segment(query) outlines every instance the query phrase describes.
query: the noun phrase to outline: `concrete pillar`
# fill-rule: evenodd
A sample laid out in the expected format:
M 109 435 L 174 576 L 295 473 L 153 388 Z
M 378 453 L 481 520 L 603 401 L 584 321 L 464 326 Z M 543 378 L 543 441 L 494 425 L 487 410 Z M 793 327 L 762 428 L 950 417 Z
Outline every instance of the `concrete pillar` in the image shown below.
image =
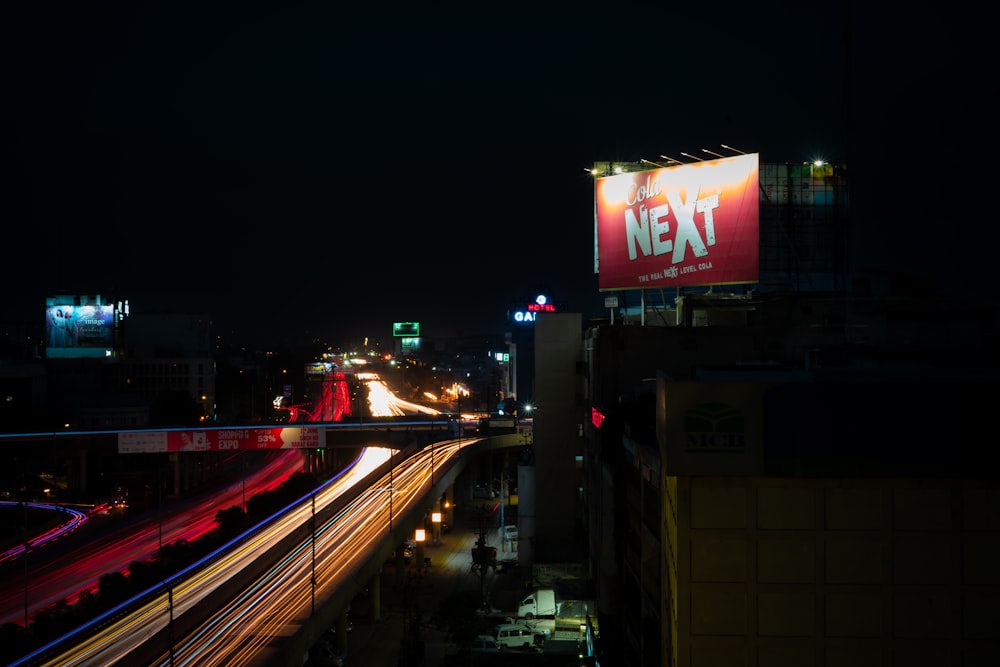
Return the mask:
M 419 539 L 415 534 L 415 542 L 416 546 L 415 551 L 415 564 L 418 569 L 423 568 L 425 560 L 425 543 L 427 543 L 429 531 L 425 529 L 417 529 L 422 531 L 422 539 Z
M 404 545 L 398 544 L 395 550 L 395 584 L 397 587 L 403 583 L 403 575 L 405 568 Z
M 348 626 L 349 618 L 347 612 L 342 612 L 337 618 L 335 628 L 335 638 L 336 648 L 339 654 L 343 655 L 346 653 L 348 642 Z
M 445 494 L 446 498 L 445 506 L 443 509 L 443 519 L 452 529 L 455 525 L 455 487 L 453 482 L 447 489 Z
M 381 609 L 381 573 L 374 575 L 369 584 L 370 614 L 371 620 L 376 622 L 382 620 Z
M 182 466 L 180 453 L 174 452 L 169 454 L 170 460 L 173 470 L 173 495 L 176 496 L 181 494 L 182 490 Z

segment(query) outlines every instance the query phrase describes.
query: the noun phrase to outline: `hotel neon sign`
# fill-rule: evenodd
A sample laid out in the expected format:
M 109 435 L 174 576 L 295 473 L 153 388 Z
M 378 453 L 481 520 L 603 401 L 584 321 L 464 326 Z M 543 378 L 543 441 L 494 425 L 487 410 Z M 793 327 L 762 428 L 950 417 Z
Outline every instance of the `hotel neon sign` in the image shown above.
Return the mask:
M 513 314 L 513 321 L 519 323 L 532 323 L 536 320 L 538 313 L 545 312 L 556 312 L 556 308 L 545 295 L 540 294 L 535 299 L 533 303 L 529 303 L 525 310 L 515 311 Z

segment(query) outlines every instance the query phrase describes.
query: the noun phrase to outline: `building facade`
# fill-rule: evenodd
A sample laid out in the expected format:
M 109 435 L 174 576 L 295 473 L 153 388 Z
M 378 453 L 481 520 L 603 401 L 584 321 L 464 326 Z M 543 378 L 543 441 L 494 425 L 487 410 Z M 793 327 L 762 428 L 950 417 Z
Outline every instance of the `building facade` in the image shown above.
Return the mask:
M 997 386 L 992 313 L 953 304 L 886 298 L 843 300 L 797 296 L 762 299 L 702 295 L 687 304 L 691 311 L 677 326 L 596 326 L 585 331 L 579 381 L 584 397 L 583 489 L 587 548 L 601 615 L 601 665 L 736 665 L 990 665 L 1000 648 L 995 631 L 1000 607 L 1000 578 L 994 565 L 1000 555 L 1000 479 L 988 464 L 991 449 L 979 433 Z M 541 412 L 536 418 L 536 450 L 543 451 Z

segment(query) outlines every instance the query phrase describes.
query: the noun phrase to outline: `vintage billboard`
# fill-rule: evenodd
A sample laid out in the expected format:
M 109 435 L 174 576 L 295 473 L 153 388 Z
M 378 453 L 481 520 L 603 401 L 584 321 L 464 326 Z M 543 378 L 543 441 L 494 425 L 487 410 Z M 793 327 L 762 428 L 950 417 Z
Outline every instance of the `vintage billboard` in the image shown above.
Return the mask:
M 321 448 L 326 446 L 326 431 L 322 428 L 274 428 L 201 429 L 118 433 L 118 453 L 180 452 L 250 450 Z
M 46 358 L 108 357 L 112 355 L 115 345 L 115 309 L 113 304 L 103 303 L 100 296 L 59 296 L 46 298 L 45 345 Z
M 597 179 L 595 186 L 596 239 L 600 290 L 652 288 L 757 282 L 759 277 L 759 154 L 748 154 L 659 169 L 621 174 Z

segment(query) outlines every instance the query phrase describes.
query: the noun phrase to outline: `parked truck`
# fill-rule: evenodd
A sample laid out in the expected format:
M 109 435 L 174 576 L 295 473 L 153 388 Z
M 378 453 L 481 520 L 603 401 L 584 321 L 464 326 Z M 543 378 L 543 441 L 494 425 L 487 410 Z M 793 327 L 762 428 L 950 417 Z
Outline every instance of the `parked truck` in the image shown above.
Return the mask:
M 589 616 L 593 619 L 596 615 L 596 604 L 591 600 L 564 599 L 554 588 L 537 588 L 522 598 L 518 605 L 515 617 L 529 620 L 537 618 L 550 618 L 558 620 L 582 620 Z
M 527 595 L 519 602 L 515 617 L 528 619 L 539 618 L 555 618 L 558 610 L 554 588 L 538 588 Z

